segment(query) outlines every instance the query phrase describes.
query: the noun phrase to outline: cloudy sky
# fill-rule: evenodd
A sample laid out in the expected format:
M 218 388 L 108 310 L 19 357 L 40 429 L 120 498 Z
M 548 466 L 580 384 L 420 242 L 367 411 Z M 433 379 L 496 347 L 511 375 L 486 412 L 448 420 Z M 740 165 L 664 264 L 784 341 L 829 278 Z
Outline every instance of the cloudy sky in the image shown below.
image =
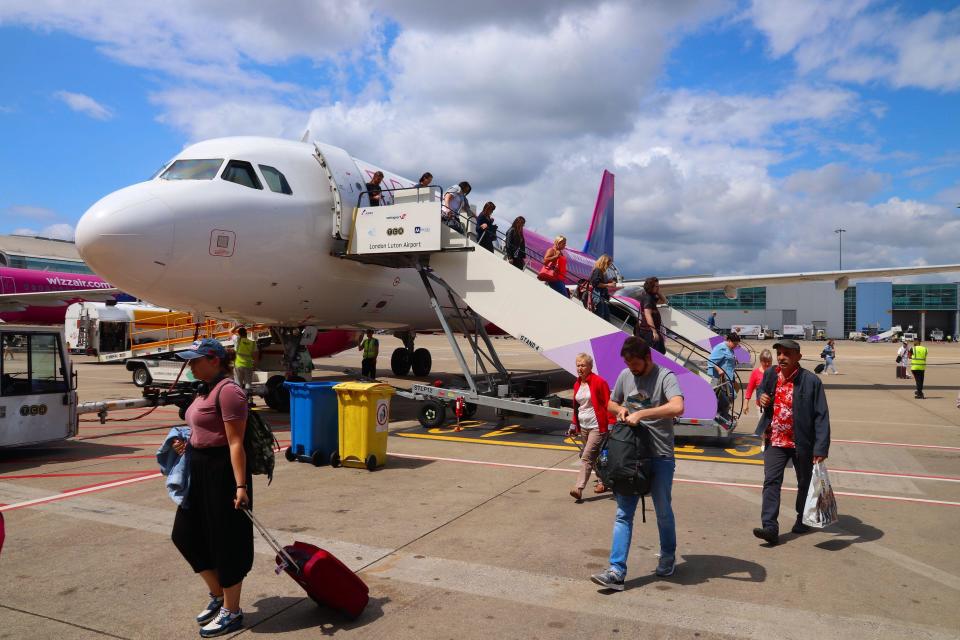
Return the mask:
M 322 0 L 169 0 L 159 3 L 122 3 L 94 0 L 3 0 L 0 11 L 0 233 L 33 232 L 67 238 L 84 210 L 105 193 L 146 178 L 187 143 L 210 137 L 245 134 L 299 138 L 308 127 L 313 137 L 410 177 L 430 169 L 442 185 L 468 178 L 475 187 L 473 201 L 494 200 L 504 220 L 522 214 L 540 232 L 567 234 L 573 246 L 582 245 L 603 168 L 616 174 L 616 260 L 626 274 L 743 273 L 836 268 L 838 255 L 836 228 L 843 226 L 844 267 L 957 262 L 960 254 L 960 11 L 958 2 L 894 2 L 875 0 L 671 0 L 632 2 L 573 0 L 404 1 Z

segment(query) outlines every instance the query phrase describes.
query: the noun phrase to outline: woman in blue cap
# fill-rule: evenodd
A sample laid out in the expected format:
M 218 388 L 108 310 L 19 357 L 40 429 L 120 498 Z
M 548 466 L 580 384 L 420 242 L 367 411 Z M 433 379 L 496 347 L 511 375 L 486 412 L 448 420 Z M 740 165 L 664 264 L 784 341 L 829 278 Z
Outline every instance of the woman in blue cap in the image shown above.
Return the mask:
M 196 573 L 200 574 L 210 592 L 210 601 L 196 618 L 202 637 L 211 637 L 231 632 L 242 627 L 243 614 L 239 603 L 243 580 L 253 565 L 253 535 L 251 522 L 241 510 L 252 506 L 251 474 L 247 471 L 244 441 L 248 409 L 245 392 L 232 380 L 232 358 L 218 340 L 208 338 L 193 343 L 191 350 L 178 353 L 179 358 L 187 361 L 193 376 L 201 382 L 200 391 L 186 412 L 186 421 L 191 430 L 189 445 L 181 441 L 174 444 L 180 455 L 190 446 L 189 474 L 190 482 L 186 505 L 177 508 L 172 534 L 172 541 Z

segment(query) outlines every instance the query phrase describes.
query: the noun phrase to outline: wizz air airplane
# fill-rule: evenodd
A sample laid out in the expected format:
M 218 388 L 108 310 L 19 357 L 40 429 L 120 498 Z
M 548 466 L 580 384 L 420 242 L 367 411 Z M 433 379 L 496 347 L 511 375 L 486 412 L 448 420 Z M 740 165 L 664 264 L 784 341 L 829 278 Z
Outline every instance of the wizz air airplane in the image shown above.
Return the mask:
M 245 322 L 271 325 L 288 354 L 295 353 L 300 328 L 313 325 L 322 329 L 371 329 L 391 331 L 404 342 L 390 358 L 394 371 L 426 375 L 431 370 L 431 353 L 414 345 L 417 333 L 439 331 L 442 324 L 427 292 L 422 269 L 401 267 L 353 251 L 355 215 L 395 215 L 398 233 L 418 231 L 404 228 L 402 204 L 370 208 L 365 185 L 378 169 L 385 175 L 381 187 L 387 190 L 384 203 L 391 204 L 390 194 L 414 193 L 414 181 L 351 156 L 346 150 L 326 144 L 255 137 L 234 137 L 204 141 L 185 148 L 153 178 L 109 194 L 89 208 L 77 225 L 76 242 L 81 256 L 92 269 L 121 288 L 156 305 Z M 627 334 L 543 285 L 530 271 L 519 271 L 495 254 L 475 248 L 471 240 L 440 224 L 440 202 L 436 203 L 436 225 L 443 233 L 442 249 L 416 258 L 472 310 L 571 372 L 576 352 L 592 353 L 600 374 L 612 381 L 622 366 L 618 351 Z M 729 277 L 661 278 L 661 293 L 722 289 L 735 296 L 737 287 L 831 279 L 841 289 L 852 279 L 960 270 L 960 265 L 937 266 Z M 605 177 L 584 251 L 566 251 L 572 277 L 586 277 L 599 253 L 613 253 L 612 176 Z M 716 398 L 702 377 L 668 353 L 657 361 L 677 372 L 686 395 L 687 417 L 710 419 L 716 415 Z M 719 340 L 708 329 L 685 315 L 664 308 L 664 322 L 692 342 L 708 346 Z M 525 237 L 534 267 L 551 240 L 528 232 Z M 624 280 L 627 296 L 642 281 Z
M 0 322 L 27 324 L 63 324 L 67 307 L 72 303 L 80 301 L 107 301 L 116 299 L 120 295 L 116 288 L 100 277 L 92 275 L 0 267 Z

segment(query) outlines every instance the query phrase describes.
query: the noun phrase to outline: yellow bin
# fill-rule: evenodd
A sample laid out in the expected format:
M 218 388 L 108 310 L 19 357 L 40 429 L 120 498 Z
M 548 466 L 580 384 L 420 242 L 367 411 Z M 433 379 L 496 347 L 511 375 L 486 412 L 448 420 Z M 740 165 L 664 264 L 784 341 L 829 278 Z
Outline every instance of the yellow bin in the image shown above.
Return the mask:
M 347 382 L 333 386 L 338 398 L 339 438 L 339 457 L 334 466 L 366 467 L 370 471 L 385 464 L 390 411 L 390 403 L 394 390 L 391 386 L 380 383 L 369 383 Z

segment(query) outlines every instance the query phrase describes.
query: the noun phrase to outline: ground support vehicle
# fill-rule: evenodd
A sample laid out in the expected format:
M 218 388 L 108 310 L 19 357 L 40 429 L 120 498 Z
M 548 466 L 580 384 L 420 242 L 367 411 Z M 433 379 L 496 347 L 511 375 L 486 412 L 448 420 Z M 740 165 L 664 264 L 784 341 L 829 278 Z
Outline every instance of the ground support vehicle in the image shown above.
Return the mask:
M 16 446 L 57 441 L 76 435 L 78 426 L 76 380 L 62 330 L 48 326 L 0 324 L 0 447 Z

